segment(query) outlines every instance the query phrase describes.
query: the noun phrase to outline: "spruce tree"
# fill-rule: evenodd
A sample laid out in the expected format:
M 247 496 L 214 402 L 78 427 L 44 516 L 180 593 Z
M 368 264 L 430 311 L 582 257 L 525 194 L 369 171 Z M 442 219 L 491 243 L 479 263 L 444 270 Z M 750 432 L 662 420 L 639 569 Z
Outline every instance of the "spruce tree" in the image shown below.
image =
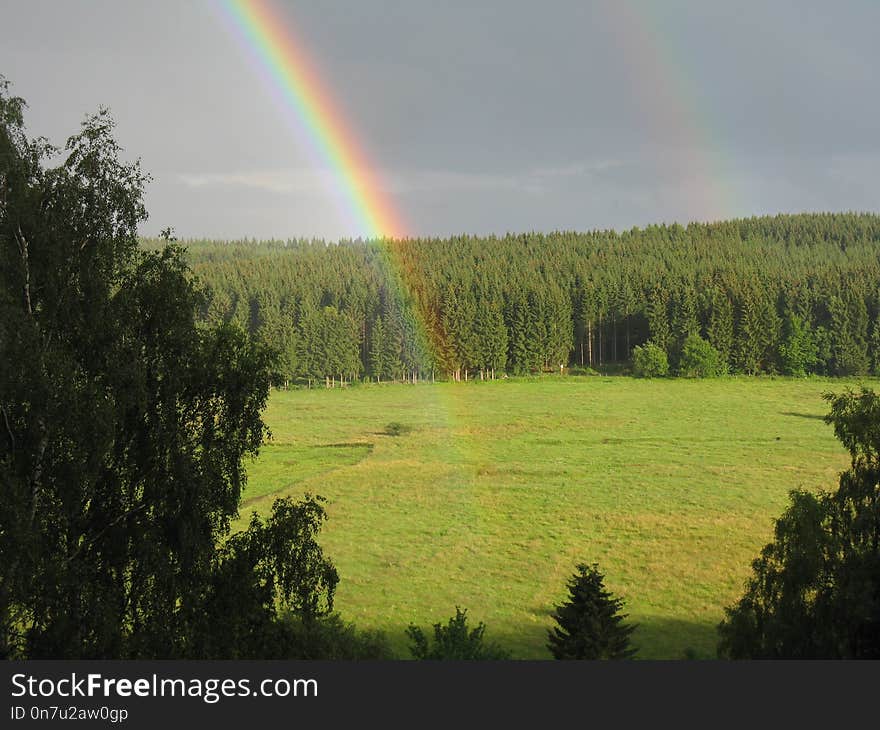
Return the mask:
M 385 367 L 384 355 L 385 341 L 385 327 L 380 315 L 375 320 L 371 332 L 370 363 L 370 373 L 380 382 L 382 377 L 387 375 Z
M 734 356 L 736 368 L 740 372 L 752 375 L 759 372 L 761 348 L 760 338 L 759 309 L 751 291 L 744 293 L 740 303 L 734 346 Z
M 555 610 L 553 617 L 558 626 L 548 631 L 548 648 L 556 659 L 629 659 L 635 655 L 636 649 L 630 647 L 630 636 L 637 626 L 624 623 L 628 615 L 619 613 L 624 604 L 622 599 L 613 597 L 604 587 L 604 576 L 595 563 L 591 566 L 583 564 L 577 566 L 577 572 L 568 583 L 569 599 Z
M 716 287 L 710 295 L 707 334 L 708 340 L 720 354 L 725 364 L 729 365 L 734 341 L 734 325 L 732 304 L 727 294 L 723 289 Z
M 832 349 L 835 375 L 858 375 L 867 372 L 869 364 L 866 338 L 868 316 L 864 301 L 850 292 L 844 292 L 842 296 L 833 296 L 829 299 L 828 306 L 831 317 Z
M 668 297 L 662 287 L 658 286 L 651 293 L 648 298 L 646 311 L 651 341 L 666 352 L 671 344 L 671 330 L 668 309 Z

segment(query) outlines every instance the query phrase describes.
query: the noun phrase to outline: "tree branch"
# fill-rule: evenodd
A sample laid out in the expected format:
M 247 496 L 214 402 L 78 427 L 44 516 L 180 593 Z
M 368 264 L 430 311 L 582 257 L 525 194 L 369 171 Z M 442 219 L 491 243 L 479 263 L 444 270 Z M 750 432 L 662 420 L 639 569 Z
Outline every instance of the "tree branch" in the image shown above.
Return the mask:
M 6 428 L 7 432 L 9 436 L 11 447 L 14 459 L 14 455 L 16 447 L 16 443 L 15 438 L 10 425 L 5 407 L 0 406 L 0 413 L 2 413 Z
M 28 242 L 21 229 L 21 225 L 16 225 L 16 237 L 24 271 L 24 298 L 27 311 L 29 315 L 33 315 L 30 292 L 30 278 L 28 248 Z
M 118 516 L 97 533 L 91 540 L 80 544 L 74 552 L 68 557 L 67 562 L 72 562 L 82 551 L 95 543 L 109 530 L 120 522 L 136 513 L 145 509 L 149 506 L 146 502 L 136 507 L 129 510 Z

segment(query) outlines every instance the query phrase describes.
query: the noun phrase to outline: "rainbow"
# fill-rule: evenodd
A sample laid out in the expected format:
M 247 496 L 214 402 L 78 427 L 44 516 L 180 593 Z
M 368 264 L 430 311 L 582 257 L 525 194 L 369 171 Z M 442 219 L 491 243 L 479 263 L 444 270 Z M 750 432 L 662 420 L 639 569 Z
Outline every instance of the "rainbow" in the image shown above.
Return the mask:
M 288 121 L 304 139 L 307 148 L 332 170 L 337 181 L 340 204 L 353 221 L 360 235 L 367 238 L 404 238 L 408 232 L 402 217 L 384 191 L 385 187 L 352 130 L 345 124 L 345 118 L 310 61 L 304 45 L 296 38 L 292 24 L 287 18 L 282 18 L 267 0 L 222 0 L 221 6 L 228 23 L 246 50 L 254 57 L 261 75 L 288 114 Z
M 659 12 L 649 4 L 628 0 L 621 0 L 602 5 L 603 11 L 619 44 L 621 62 L 631 67 L 634 97 L 652 127 L 661 129 L 678 143 L 674 153 L 679 161 L 685 163 L 690 173 L 688 218 L 706 221 L 716 221 L 743 215 L 753 207 L 745 203 L 747 196 L 735 184 L 731 163 L 725 154 L 722 121 L 714 117 L 710 105 L 700 97 L 699 86 L 692 77 L 691 64 L 681 57 L 681 44 L 677 42 L 671 30 L 665 28 Z M 654 152 L 653 163 L 661 173 L 670 162 Z
M 254 59 L 254 65 L 301 142 L 302 149 L 312 155 L 318 165 L 331 170 L 337 205 L 360 237 L 376 239 L 406 239 L 410 230 L 390 196 L 379 174 L 317 70 L 289 17 L 281 15 L 270 0 L 219 0 L 222 15 L 245 52 Z M 685 214 L 692 219 L 717 220 L 744 214 L 750 207 L 744 204 L 742 191 L 735 189 L 729 161 L 725 160 L 720 120 L 712 120 L 709 108 L 699 97 L 697 86 L 688 75 L 688 65 L 679 56 L 677 44 L 650 8 L 630 0 L 621 0 L 601 7 L 619 42 L 620 60 L 632 68 L 633 92 L 651 126 L 672 134 L 680 141 L 674 153 L 678 162 L 684 161 L 691 174 L 687 189 L 690 204 Z M 658 156 L 653 163 L 661 171 L 670 162 Z

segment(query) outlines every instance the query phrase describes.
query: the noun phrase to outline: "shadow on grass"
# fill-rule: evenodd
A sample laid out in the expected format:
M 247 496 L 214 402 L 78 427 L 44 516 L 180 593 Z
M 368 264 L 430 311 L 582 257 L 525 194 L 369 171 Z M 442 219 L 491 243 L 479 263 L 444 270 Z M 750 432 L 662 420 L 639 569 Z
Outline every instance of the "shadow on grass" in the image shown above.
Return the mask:
M 823 415 L 808 414 L 795 412 L 781 412 L 781 415 L 816 420 L 825 420 Z
M 708 660 L 717 658 L 718 633 L 715 624 L 664 617 L 645 617 L 638 620 L 629 617 L 628 622 L 638 624 L 631 638 L 631 646 L 637 649 L 636 660 Z M 547 615 L 545 623 L 528 624 L 519 631 L 512 631 L 507 627 L 498 628 L 488 621 L 484 639 L 498 645 L 511 653 L 513 659 L 543 659 L 552 660 L 552 656 L 546 647 L 549 629 L 555 626 L 551 616 Z
M 365 448 L 368 454 L 374 450 L 375 446 L 372 442 L 341 442 L 339 443 L 330 443 L 317 445 L 311 448 L 324 449 L 352 449 Z

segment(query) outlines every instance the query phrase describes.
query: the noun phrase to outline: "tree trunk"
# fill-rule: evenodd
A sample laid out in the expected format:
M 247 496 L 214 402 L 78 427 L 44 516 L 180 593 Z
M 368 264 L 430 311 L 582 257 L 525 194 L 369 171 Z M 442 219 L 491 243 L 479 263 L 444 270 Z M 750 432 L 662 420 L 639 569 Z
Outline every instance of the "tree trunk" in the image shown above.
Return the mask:
M 588 320 L 587 329 L 588 358 L 589 367 L 593 367 L 593 350 L 592 346 L 593 340 L 592 323 Z
M 618 361 L 617 352 L 617 341 L 616 316 L 612 316 L 612 359 L 613 363 Z

